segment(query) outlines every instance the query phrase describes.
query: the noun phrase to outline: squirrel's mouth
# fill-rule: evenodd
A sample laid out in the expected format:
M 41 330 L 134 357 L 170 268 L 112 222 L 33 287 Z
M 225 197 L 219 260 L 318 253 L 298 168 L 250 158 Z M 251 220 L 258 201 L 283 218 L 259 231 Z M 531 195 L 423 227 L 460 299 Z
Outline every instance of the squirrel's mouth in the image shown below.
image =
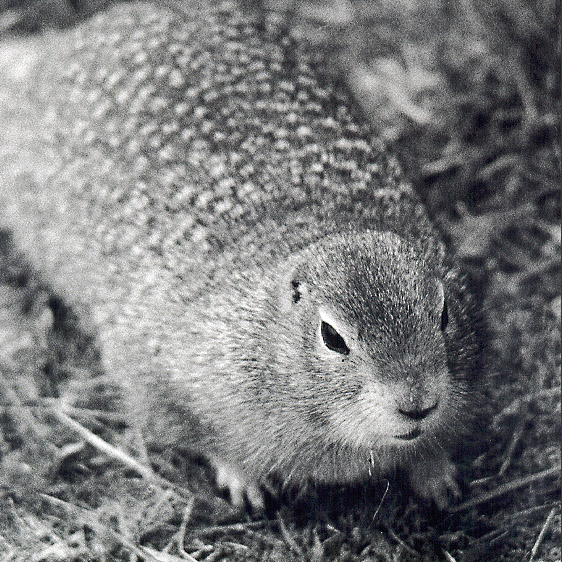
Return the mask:
M 411 440 L 415 439 L 421 435 L 422 434 L 422 430 L 418 427 L 417 427 L 405 434 L 395 436 L 396 439 L 405 440 Z

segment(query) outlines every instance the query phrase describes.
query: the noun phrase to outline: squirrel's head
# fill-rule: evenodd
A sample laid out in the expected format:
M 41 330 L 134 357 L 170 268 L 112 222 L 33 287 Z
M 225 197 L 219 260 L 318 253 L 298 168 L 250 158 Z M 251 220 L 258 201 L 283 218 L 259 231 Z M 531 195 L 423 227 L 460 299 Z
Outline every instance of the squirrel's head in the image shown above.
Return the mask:
M 391 232 L 364 232 L 343 234 L 324 239 L 300 253 L 284 271 L 277 320 L 279 333 L 272 336 L 276 363 L 287 379 L 281 392 L 294 395 L 301 400 L 288 400 L 314 425 L 324 427 L 322 435 L 334 445 L 377 451 L 401 449 L 407 454 L 413 447 L 436 446 L 450 434 L 458 434 L 455 425 L 462 416 L 470 385 L 461 365 L 451 357 L 457 332 L 465 329 L 462 309 L 454 285 L 444 273 L 444 266 L 434 263 L 411 244 Z

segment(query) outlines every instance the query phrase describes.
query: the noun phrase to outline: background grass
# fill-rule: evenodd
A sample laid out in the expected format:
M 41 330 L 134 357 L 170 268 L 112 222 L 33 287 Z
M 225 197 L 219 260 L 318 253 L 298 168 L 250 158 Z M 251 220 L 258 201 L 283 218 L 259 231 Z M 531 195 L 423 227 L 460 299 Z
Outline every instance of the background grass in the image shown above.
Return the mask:
M 180 451 L 150 449 L 149 462 L 159 478 L 140 478 L 132 460 L 102 447 L 107 443 L 135 457 L 131 444 L 136 441 L 115 409 L 115 389 L 100 370 L 95 347 L 76 327 L 75 318 L 25 265 L 3 232 L 0 240 L 0 561 L 156 560 L 393 561 L 421 560 L 560 561 L 560 4 L 554 0 L 398 0 L 387 2 L 333 0 L 329 2 L 270 2 L 311 49 L 328 49 L 334 75 L 344 77 L 380 133 L 397 153 L 405 171 L 448 240 L 453 244 L 483 299 L 490 328 L 489 400 L 482 437 L 462 449 L 464 495 L 460 504 L 441 514 L 412 497 L 398 481 L 375 483 L 351 490 L 307 490 L 299 497 L 285 498 L 269 519 L 254 520 L 233 510 L 214 488 L 206 465 Z M 40 31 L 42 27 L 69 25 L 107 2 L 32 1 L 0 0 L 0 37 Z M 245 1 L 249 10 L 267 9 L 269 2 Z

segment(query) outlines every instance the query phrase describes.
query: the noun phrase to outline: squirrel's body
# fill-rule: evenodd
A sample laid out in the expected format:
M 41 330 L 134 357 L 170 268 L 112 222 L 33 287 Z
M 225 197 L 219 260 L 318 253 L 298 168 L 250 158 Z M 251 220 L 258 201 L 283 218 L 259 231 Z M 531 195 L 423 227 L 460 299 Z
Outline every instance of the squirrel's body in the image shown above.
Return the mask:
M 345 89 L 324 79 L 311 55 L 288 39 L 281 26 L 270 20 L 255 25 L 228 2 L 201 10 L 145 4 L 120 5 L 70 31 L 43 38 L 24 74 L 0 67 L 2 109 L 0 113 L 0 224 L 9 228 L 32 264 L 43 272 L 53 287 L 94 321 L 106 368 L 117 375 L 139 408 L 138 419 L 161 439 L 202 449 L 220 466 L 232 465 L 250 481 L 260 482 L 273 472 L 298 483 L 308 478 L 330 481 L 351 481 L 367 476 L 371 456 L 382 471 L 413 460 L 445 474 L 437 488 L 450 477 L 448 460 L 438 450 L 460 431 L 454 424 L 466 417 L 478 368 L 478 344 L 468 296 L 454 269 L 446 263 L 444 248 L 422 207 L 351 102 Z M 395 405 L 383 414 L 377 398 Z

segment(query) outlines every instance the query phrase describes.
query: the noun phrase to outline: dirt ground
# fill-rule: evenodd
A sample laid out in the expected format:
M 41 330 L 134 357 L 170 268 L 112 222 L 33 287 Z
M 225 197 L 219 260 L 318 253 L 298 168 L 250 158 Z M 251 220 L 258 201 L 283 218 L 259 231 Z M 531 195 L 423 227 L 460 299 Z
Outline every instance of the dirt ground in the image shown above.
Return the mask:
M 184 560 L 297 561 L 489 561 L 560 561 L 560 6 L 555 0 L 444 0 L 380 2 L 334 0 L 330 2 L 246 2 L 250 9 L 284 9 L 294 32 L 313 49 L 331 49 L 334 74 L 344 77 L 381 135 L 399 156 L 403 169 L 466 269 L 482 300 L 489 329 L 489 353 L 485 393 L 488 398 L 479 434 L 459 451 L 464 496 L 443 513 L 415 498 L 397 481 L 376 482 L 352 489 L 314 489 L 272 501 L 266 517 L 253 518 L 232 508 L 212 484 L 212 474 L 202 461 L 177 450 L 149 449 L 149 462 L 158 477 L 143 478 L 131 448 L 136 439 L 115 407 L 117 391 L 102 371 L 92 341 L 77 329 L 76 318 L 17 254 L 7 233 L 0 233 L 0 562 L 157 560 L 163 562 Z M 41 31 L 46 26 L 70 25 L 104 3 L 0 0 L 0 39 Z

